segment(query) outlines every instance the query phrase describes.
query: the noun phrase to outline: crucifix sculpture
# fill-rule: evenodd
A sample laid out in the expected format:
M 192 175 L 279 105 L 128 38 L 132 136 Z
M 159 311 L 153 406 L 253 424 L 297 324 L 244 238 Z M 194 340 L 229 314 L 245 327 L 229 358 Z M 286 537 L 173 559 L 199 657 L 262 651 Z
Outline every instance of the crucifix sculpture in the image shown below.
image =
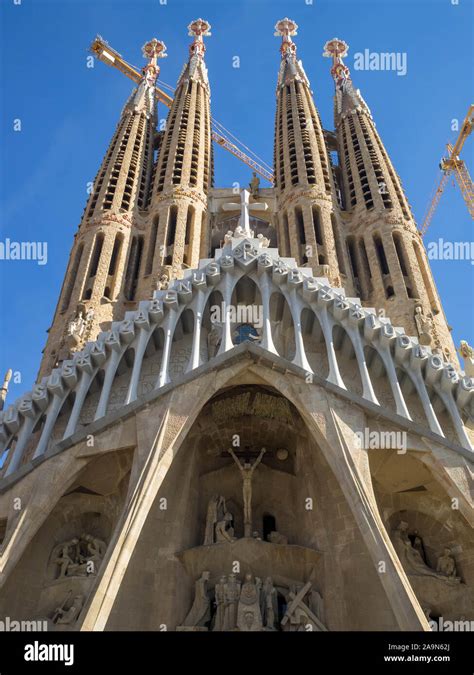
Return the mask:
M 238 467 L 241 473 L 243 483 L 242 485 L 243 493 L 244 515 L 244 537 L 252 537 L 252 516 L 251 509 L 252 487 L 252 479 L 254 471 L 260 463 L 266 451 L 266 447 L 263 447 L 259 455 L 252 465 L 246 458 L 243 465 L 242 464 L 234 452 L 232 448 L 227 449 L 230 455 L 231 455 Z
M 254 232 L 250 230 L 250 210 L 267 210 L 268 206 L 266 203 L 262 203 L 256 202 L 250 203 L 250 194 L 248 190 L 243 189 L 240 194 L 241 200 L 240 204 L 234 203 L 225 203 L 222 207 L 224 211 L 233 211 L 240 210 L 241 213 L 238 226 L 235 231 L 235 236 L 239 236 L 253 238 L 254 236 Z

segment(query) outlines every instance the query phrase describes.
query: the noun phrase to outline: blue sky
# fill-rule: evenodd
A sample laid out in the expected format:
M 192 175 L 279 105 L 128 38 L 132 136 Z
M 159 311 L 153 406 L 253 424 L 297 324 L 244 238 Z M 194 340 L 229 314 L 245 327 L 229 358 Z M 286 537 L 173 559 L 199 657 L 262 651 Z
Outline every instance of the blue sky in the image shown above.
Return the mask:
M 212 37 L 207 39 L 207 58 L 212 90 L 212 115 L 268 162 L 272 161 L 275 102 L 274 93 L 279 60 L 279 40 L 273 36 L 275 22 L 288 15 L 300 25 L 296 40 L 325 128 L 333 128 L 333 85 L 329 73 L 330 61 L 322 57 L 323 42 L 335 36 L 343 39 L 351 45 L 347 64 L 373 114 L 378 129 L 404 185 L 417 221 L 421 221 L 438 176 L 438 163 L 448 141 L 456 139 L 450 122 L 464 119 L 473 92 L 473 2 L 465 0 L 389 0 L 353 1 L 325 0 L 245 0 L 33 0 L 0 0 L 1 143 L 0 148 L 0 240 L 48 242 L 48 264 L 41 266 L 32 261 L 0 261 L 0 307 L 3 325 L 0 334 L 0 378 L 9 366 L 22 378 L 10 387 L 10 401 L 31 387 L 37 372 L 65 270 L 72 241 L 86 203 L 88 182 L 93 180 L 132 85 L 124 76 L 99 62 L 87 69 L 87 47 L 98 32 L 133 65 L 142 66 L 141 46 L 153 36 L 166 42 L 169 57 L 161 61 L 161 79 L 174 86 L 187 54 L 187 23 L 200 16 L 212 23 Z M 456 345 L 461 338 L 474 342 L 472 305 L 474 269 L 469 260 L 433 262 L 433 270 Z M 449 241 L 471 241 L 472 223 L 458 187 L 449 182 L 425 242 L 442 238 Z M 407 53 L 407 75 L 399 76 L 394 71 L 354 71 L 354 53 L 365 51 Z M 215 186 L 229 186 L 233 182 L 248 183 L 251 170 L 218 147 L 215 152 Z M 463 155 L 473 174 L 473 137 L 466 144 Z M 14 119 L 21 119 L 21 131 L 13 131 Z M 240 68 L 233 68 L 234 56 L 240 57 Z

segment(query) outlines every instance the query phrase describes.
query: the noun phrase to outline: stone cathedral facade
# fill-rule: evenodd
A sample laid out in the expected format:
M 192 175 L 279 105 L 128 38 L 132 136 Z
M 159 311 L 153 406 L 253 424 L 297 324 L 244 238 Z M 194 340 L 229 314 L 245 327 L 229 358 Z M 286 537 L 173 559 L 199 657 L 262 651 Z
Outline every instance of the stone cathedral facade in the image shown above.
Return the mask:
M 76 235 L 35 385 L 0 413 L 1 470 L 0 479 L 0 618 L 45 620 L 50 630 L 291 631 L 383 630 L 430 630 L 430 621 L 474 620 L 472 360 L 467 357 L 461 370 L 427 257 L 400 181 L 368 107 L 343 61 L 348 45 L 335 38 L 324 45 L 335 84 L 334 131 L 325 131 L 294 40 L 297 24 L 286 18 L 275 26 L 281 42 L 276 92 L 273 187 L 261 188 L 256 175 L 242 191 L 214 187 L 210 84 L 204 56 L 210 25 L 201 18 L 190 25 L 191 49 L 178 81 L 164 131 L 157 131 L 156 84 L 165 45 L 154 38 L 144 46 L 144 75 L 124 106 Z

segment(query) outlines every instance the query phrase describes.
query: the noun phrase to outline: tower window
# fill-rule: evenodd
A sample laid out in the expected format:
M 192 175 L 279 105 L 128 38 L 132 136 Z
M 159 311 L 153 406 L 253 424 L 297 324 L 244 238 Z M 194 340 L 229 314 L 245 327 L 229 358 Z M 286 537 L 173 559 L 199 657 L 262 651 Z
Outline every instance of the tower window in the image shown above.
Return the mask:
M 366 248 L 364 239 L 361 237 L 359 241 L 359 245 L 361 260 L 365 270 L 369 278 L 373 277 L 372 276 L 369 262 Z
M 302 209 L 299 205 L 295 209 L 295 215 L 296 227 L 299 241 L 300 245 L 300 256 L 302 263 L 306 263 L 308 260 L 306 253 L 301 251 L 301 247 L 302 248 L 306 246 L 306 240 L 304 224 L 304 219 Z
M 336 254 L 339 268 L 342 274 L 346 274 L 344 259 L 343 251 L 342 250 L 341 243 L 337 229 L 337 226 L 334 214 L 331 214 L 331 222 L 334 241 L 335 242 Z
M 157 238 L 158 229 L 159 225 L 159 215 L 153 219 L 152 228 L 149 241 L 149 245 L 145 271 L 145 275 L 151 274 L 153 267 L 154 256 Z
M 95 241 L 93 254 L 91 260 L 89 272 L 89 278 L 95 277 L 98 267 L 103 245 L 104 237 L 103 233 L 99 233 L 96 237 Z
M 298 235 L 299 241 L 301 245 L 306 245 L 306 239 L 304 225 L 304 220 L 302 211 L 302 207 L 296 207 L 295 212 L 295 216 Z
M 68 308 L 78 273 L 78 271 L 82 256 L 84 247 L 85 246 L 81 243 L 78 248 L 76 252 L 74 257 L 74 261 L 70 271 L 67 285 L 64 297 L 61 311 L 64 311 Z
M 168 221 L 167 242 L 166 246 L 170 246 L 174 244 L 175 237 L 176 233 L 177 219 L 178 208 L 175 204 L 170 208 Z
M 312 208 L 312 214 L 314 230 L 315 232 L 316 242 L 319 246 L 323 246 L 323 239 L 321 225 L 321 221 L 320 212 L 317 206 L 313 205 Z
M 191 240 L 191 236 L 192 228 L 194 221 L 195 211 L 194 207 L 190 206 L 189 206 L 187 214 L 186 226 L 185 237 L 185 244 L 189 244 Z
M 125 282 L 125 296 L 127 300 L 131 301 L 135 299 L 135 295 L 138 282 L 141 261 L 143 249 L 143 236 L 133 237 L 131 245 Z
M 353 236 L 349 236 L 347 240 L 347 246 L 355 286 L 355 290 L 360 294 L 361 293 L 360 282 L 360 276 L 358 263 L 356 251 L 355 240 Z
M 115 239 L 113 248 L 110 260 L 109 267 L 108 275 L 112 277 L 115 273 L 122 242 L 122 237 L 118 234 Z
M 373 238 L 375 247 L 377 254 L 380 267 L 381 271 L 384 276 L 390 274 L 388 264 L 385 253 L 384 247 L 380 236 L 376 234 Z

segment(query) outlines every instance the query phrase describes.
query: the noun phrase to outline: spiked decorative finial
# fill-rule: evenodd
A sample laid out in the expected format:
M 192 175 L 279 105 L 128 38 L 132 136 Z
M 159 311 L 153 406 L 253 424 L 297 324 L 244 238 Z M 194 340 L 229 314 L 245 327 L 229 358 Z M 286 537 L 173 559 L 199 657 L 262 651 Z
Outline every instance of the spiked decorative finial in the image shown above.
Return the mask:
M 323 56 L 333 59 L 333 64 L 331 69 L 331 73 L 337 86 L 341 85 L 350 78 L 350 72 L 348 67 L 343 63 L 342 58 L 346 57 L 348 53 L 349 47 L 346 42 L 337 38 L 333 38 L 325 43 L 324 47 Z
M 159 58 L 163 58 L 167 56 L 166 51 L 166 46 L 164 42 L 160 41 L 155 38 L 153 38 L 142 46 L 142 50 L 143 56 L 148 59 Z
M 298 24 L 289 18 L 284 18 L 276 23 L 274 35 L 277 37 L 282 36 L 282 43 L 280 49 L 281 54 L 283 59 L 287 56 L 294 56 L 296 53 L 296 46 L 291 37 L 297 35 Z
M 166 47 L 165 43 L 154 38 L 143 45 L 142 50 L 143 56 L 149 60 L 147 64 L 143 69 L 143 72 L 147 81 L 150 86 L 154 85 L 159 74 L 160 69 L 157 63 L 158 58 L 162 58 L 167 57 L 166 51 Z
M 197 55 L 203 57 L 206 49 L 203 40 L 203 36 L 212 36 L 210 31 L 211 25 L 205 20 L 199 18 L 188 25 L 188 35 L 195 38 L 193 42 L 190 46 L 190 55 Z

